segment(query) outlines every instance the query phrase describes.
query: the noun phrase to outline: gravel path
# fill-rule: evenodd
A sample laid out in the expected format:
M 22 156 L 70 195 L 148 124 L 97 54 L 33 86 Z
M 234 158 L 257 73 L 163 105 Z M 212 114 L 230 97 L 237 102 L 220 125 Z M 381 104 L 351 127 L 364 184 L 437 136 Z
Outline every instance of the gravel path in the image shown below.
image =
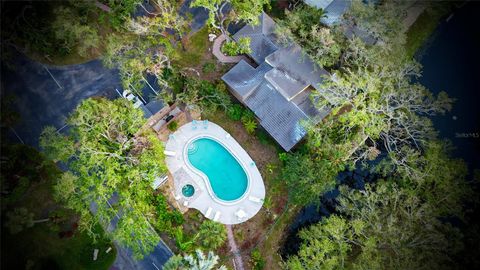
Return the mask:
M 241 257 L 240 252 L 237 247 L 234 237 L 231 225 L 226 225 L 227 229 L 227 233 L 229 244 L 231 248 L 231 251 L 234 255 L 235 269 L 238 270 L 244 270 L 243 262 Z

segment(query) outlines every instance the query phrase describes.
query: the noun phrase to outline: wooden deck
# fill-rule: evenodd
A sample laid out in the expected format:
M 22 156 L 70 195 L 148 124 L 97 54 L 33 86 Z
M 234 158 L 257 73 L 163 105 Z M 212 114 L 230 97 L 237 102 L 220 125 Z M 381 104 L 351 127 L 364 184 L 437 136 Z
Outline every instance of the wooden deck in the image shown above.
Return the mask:
M 201 120 L 200 112 L 196 111 L 186 111 L 182 110 L 175 104 L 171 106 L 166 106 L 154 115 L 149 118 L 147 122 L 141 130 L 149 129 L 153 130 L 157 134 L 157 138 L 165 144 L 168 141 L 169 135 L 173 132 L 168 129 L 168 124 L 176 120 L 178 127 L 180 127 L 193 120 Z M 158 190 L 165 196 L 169 204 L 174 207 L 182 213 L 185 213 L 189 209 L 181 204 L 181 202 L 177 201 L 174 196 L 174 188 L 173 177 L 168 171 L 168 177 L 167 181 L 160 186 Z M 154 128 L 160 121 L 164 120 L 173 111 L 178 111 L 179 108 L 180 112 L 167 122 L 162 123 L 161 127 L 156 130 Z

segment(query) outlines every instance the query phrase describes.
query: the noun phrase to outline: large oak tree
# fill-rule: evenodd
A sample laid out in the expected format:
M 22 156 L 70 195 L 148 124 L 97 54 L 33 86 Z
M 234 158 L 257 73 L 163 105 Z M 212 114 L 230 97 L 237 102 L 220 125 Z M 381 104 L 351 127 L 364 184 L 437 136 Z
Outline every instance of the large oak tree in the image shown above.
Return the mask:
M 151 184 L 155 179 L 167 170 L 163 162 L 163 147 L 158 139 L 152 133 L 139 131 L 145 121 L 142 112 L 125 99 L 119 99 L 112 101 L 101 99 L 88 99 L 82 102 L 68 119 L 70 129 L 68 138 L 74 141 L 75 148 L 68 164 L 71 172 L 67 172 L 60 178 L 55 186 L 56 197 L 70 208 L 76 210 L 81 216 L 80 224 L 82 229 L 92 233 L 95 225 L 100 224 L 107 228 L 107 234 L 119 243 L 132 249 L 136 257 L 141 257 L 151 251 L 160 239 L 149 223 L 149 219 L 154 217 L 155 209 L 153 203 Z M 66 140 L 63 136 L 59 141 L 58 136 L 50 136 L 41 139 L 46 149 L 58 149 L 57 145 L 64 145 Z M 58 153 L 56 160 L 65 160 L 64 153 L 57 151 L 51 151 L 49 156 Z M 43 132 L 44 136 L 51 132 Z

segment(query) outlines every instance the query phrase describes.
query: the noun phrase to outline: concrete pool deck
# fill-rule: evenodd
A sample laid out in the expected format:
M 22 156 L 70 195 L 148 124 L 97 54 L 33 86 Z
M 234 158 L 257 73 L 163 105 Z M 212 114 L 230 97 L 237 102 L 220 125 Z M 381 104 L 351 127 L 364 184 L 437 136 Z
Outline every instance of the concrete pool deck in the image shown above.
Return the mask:
M 166 160 L 166 164 L 173 177 L 174 188 L 173 195 L 180 205 L 190 208 L 194 208 L 198 210 L 206 217 L 224 224 L 236 224 L 244 222 L 252 217 L 261 209 L 265 195 L 265 187 L 259 171 L 254 162 L 248 154 L 233 137 L 222 128 L 214 123 L 206 121 L 194 121 L 181 126 L 177 131 L 170 135 L 165 147 Z M 247 175 L 248 181 L 248 186 L 241 198 L 233 201 L 222 201 L 215 196 L 211 188 L 208 178 L 190 165 L 187 154 L 188 152 L 187 146 L 192 140 L 203 137 L 212 138 L 221 144 L 234 156 L 241 165 Z M 195 189 L 195 193 L 190 197 L 185 197 L 182 193 L 182 187 L 190 183 Z

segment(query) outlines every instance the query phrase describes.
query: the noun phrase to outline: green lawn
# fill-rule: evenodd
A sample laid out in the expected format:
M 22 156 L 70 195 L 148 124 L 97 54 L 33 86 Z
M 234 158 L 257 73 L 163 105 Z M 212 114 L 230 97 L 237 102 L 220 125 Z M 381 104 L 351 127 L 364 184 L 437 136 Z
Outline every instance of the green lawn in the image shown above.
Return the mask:
M 209 45 L 208 34 L 208 27 L 204 27 L 198 31 L 191 36 L 185 39 L 185 51 L 179 42 L 176 49 L 177 58 L 173 62 L 178 65 L 182 67 L 193 67 L 201 64 L 202 60 Z

